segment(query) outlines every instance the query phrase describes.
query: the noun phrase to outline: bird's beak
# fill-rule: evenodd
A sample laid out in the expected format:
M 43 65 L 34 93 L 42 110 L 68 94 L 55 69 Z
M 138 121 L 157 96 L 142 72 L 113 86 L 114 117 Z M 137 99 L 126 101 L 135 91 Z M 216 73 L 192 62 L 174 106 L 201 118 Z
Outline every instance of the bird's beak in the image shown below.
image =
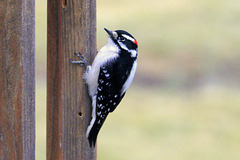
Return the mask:
M 117 35 L 118 36 L 116 32 L 115 31 L 111 31 L 105 28 L 103 29 L 108 33 L 109 37 L 113 39 L 117 39 Z

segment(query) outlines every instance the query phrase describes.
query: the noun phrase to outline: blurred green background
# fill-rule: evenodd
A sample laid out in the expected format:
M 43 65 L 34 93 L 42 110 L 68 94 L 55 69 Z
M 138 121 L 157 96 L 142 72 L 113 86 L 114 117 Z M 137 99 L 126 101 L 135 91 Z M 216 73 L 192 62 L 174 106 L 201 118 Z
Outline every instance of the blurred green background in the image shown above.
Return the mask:
M 98 50 L 107 43 L 107 36 L 103 28 L 105 27 L 112 30 L 121 29 L 129 31 L 137 40 L 139 45 L 138 69 L 135 78 L 124 99 L 114 113 L 109 116 L 98 137 L 98 160 L 105 160 L 222 160 L 240 160 L 240 154 L 240 35 L 240 0 L 167 0 L 123 0 L 119 1 L 105 0 L 98 0 L 97 5 L 97 34 Z M 36 112 L 37 130 L 36 159 L 41 160 L 45 159 L 46 153 L 46 48 L 47 4 L 46 0 L 36 0 L 36 77 L 37 81 L 36 85 L 37 107 Z

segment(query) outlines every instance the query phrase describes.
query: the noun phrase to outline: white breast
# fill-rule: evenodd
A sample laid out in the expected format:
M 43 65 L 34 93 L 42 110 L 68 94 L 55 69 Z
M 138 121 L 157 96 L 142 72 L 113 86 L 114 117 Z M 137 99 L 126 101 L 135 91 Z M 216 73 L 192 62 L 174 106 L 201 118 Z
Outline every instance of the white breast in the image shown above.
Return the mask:
M 89 66 L 88 69 L 84 76 L 84 78 L 88 86 L 89 93 L 92 98 L 93 98 L 97 91 L 98 83 L 98 79 L 100 68 L 101 66 L 107 62 L 107 61 L 112 60 L 118 57 L 118 47 L 113 43 L 111 39 L 109 39 L 109 41 L 107 45 L 102 48 L 96 56 L 90 68 Z

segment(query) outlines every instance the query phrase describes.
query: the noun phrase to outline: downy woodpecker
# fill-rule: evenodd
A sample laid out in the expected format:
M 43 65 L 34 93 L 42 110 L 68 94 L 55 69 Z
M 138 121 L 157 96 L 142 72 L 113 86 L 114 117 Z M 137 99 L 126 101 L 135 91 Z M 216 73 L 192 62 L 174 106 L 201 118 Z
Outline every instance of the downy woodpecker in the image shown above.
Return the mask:
M 136 40 L 132 35 L 125 31 L 121 30 L 112 31 L 105 29 L 109 37 L 108 44 L 103 47 L 98 53 L 95 58 L 91 66 L 87 66 L 84 78 L 88 86 L 89 93 L 91 97 L 92 101 L 92 119 L 87 129 L 86 135 L 89 141 L 90 147 L 95 147 L 97 136 L 101 127 L 109 113 L 114 111 L 124 96 L 132 81 L 134 77 L 136 71 L 137 65 L 137 56 L 138 44 Z M 72 63 L 76 63 L 85 64 L 86 62 L 83 56 L 78 55 L 83 61 L 71 61 Z

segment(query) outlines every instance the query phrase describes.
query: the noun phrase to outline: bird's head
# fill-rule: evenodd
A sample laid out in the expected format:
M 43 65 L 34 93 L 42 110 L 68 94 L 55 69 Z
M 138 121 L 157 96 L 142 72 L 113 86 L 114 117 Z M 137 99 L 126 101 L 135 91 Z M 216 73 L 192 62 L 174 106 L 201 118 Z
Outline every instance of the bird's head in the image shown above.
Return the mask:
M 132 57 L 137 56 L 138 43 L 134 37 L 132 35 L 125 31 L 121 30 L 111 31 L 105 28 L 104 28 L 107 33 L 108 33 L 109 37 L 113 42 L 113 43 L 119 47 L 119 49 L 124 50 L 130 53 Z

